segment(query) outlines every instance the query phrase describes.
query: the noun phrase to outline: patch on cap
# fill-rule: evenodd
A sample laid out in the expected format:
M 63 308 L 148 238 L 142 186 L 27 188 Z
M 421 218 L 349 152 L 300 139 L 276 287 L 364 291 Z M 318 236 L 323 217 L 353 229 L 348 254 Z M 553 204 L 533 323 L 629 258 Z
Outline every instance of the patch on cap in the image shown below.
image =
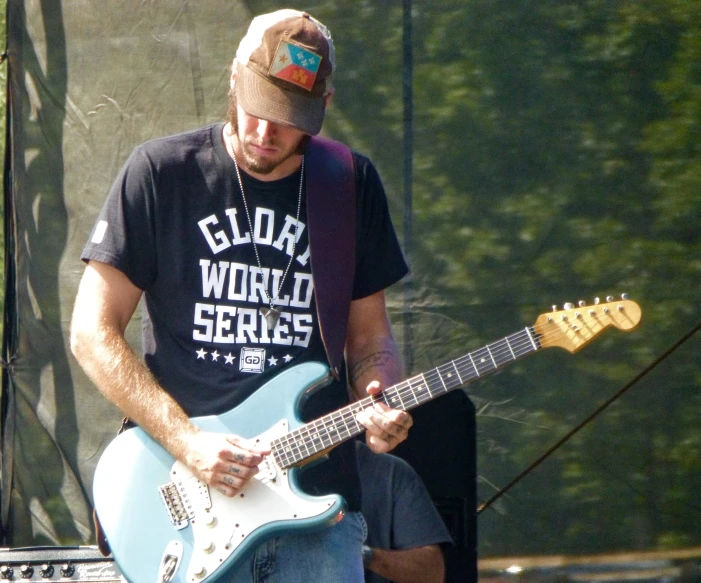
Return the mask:
M 273 77 L 292 83 L 309 91 L 312 90 L 322 60 L 321 56 L 292 42 L 281 40 L 274 58 L 270 67 L 269 74 Z

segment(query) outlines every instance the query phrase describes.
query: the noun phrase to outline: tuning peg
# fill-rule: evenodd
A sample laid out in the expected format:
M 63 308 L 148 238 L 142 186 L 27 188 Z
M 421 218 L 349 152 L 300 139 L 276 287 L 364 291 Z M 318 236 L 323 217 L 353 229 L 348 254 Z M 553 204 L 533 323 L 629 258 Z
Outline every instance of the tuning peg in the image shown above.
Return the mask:
M 553 312 L 557 312 L 558 310 L 558 306 L 556 305 L 552 305 L 552 310 Z
M 614 301 L 614 297 L 609 295 L 609 296 L 606 297 L 607 302 L 611 302 Z
M 628 300 L 629 298 L 628 294 L 627 293 L 623 293 L 622 295 L 621 293 L 621 299 L 624 300 Z
M 600 298 L 598 297 L 596 297 L 594 301 L 595 306 L 600 304 Z
M 570 302 L 566 302 L 568 303 L 565 303 L 563 307 L 564 307 L 565 310 L 570 310 L 574 308 L 574 304 Z
M 579 308 L 580 307 L 584 307 L 586 306 L 586 302 L 582 300 L 581 299 L 578 303 Z

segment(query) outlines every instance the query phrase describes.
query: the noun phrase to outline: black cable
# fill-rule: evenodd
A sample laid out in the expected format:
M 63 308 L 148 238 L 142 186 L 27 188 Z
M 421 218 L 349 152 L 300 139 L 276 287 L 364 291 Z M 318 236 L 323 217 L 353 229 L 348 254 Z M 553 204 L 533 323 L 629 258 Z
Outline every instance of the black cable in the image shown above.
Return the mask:
M 701 321 L 696 326 L 683 336 L 656 359 L 606 401 L 598 407 L 589 415 L 552 446 L 543 454 L 489 499 L 478 507 L 477 515 L 487 508 L 514 486 L 568 440 L 589 423 L 605 409 L 621 396 L 636 383 L 645 376 L 696 333 L 701 327 Z

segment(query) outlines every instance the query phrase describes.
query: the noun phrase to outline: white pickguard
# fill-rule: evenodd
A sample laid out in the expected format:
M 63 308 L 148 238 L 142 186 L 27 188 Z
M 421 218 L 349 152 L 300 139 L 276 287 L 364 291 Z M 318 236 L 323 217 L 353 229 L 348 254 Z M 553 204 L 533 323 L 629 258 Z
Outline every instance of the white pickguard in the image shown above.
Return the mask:
M 225 496 L 215 489 L 209 489 L 209 498 L 199 495 L 202 485 L 182 463 L 175 462 L 171 471 L 173 481 L 178 483 L 178 489 L 185 492 L 194 514 L 190 522 L 194 538 L 194 546 L 187 572 L 187 581 L 200 581 L 213 572 L 237 549 L 246 538 L 258 528 L 281 521 L 290 521 L 315 517 L 326 511 L 334 504 L 330 501 L 321 501 L 314 499 L 302 499 L 295 494 L 290 485 L 288 471 L 279 469 L 272 456 L 268 456 L 255 477 L 246 489 L 233 498 Z M 259 436 L 259 442 L 266 444 L 288 432 L 288 422 L 283 420 L 264 434 Z

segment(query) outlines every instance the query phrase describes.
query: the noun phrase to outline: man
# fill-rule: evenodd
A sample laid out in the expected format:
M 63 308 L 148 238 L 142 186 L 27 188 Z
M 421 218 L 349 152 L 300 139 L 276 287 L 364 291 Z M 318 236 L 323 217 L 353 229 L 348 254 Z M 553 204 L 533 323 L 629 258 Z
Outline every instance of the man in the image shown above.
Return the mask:
M 202 481 L 230 498 L 241 492 L 270 451 L 267 444 L 256 444 L 240 436 L 200 431 L 189 417 L 220 414 L 237 406 L 264 383 L 295 364 L 310 361 L 326 362 L 325 339 L 320 332 L 306 223 L 305 150 L 310 137 L 318 133 L 333 93 L 334 47 L 328 29 L 307 14 L 288 9 L 256 17 L 239 46 L 232 68 L 227 122 L 144 144 L 134 150 L 115 182 L 82 257 L 87 264 L 77 295 L 72 324 L 71 345 L 75 356 L 101 392 Z M 367 397 L 400 380 L 401 368 L 385 309 L 384 290 L 407 273 L 391 223 L 381 182 L 370 161 L 353 153 L 356 191 L 356 242 L 352 300 L 347 316 L 345 366 L 338 378 L 348 378 L 353 398 Z M 327 461 L 306 472 L 305 488 L 314 493 L 337 492 L 345 497 L 349 512 L 338 524 L 319 533 L 278 537 L 264 544 L 229 576 L 234 581 L 362 581 L 360 491 L 353 440 L 332 450 Z M 357 421 L 367 429 L 367 443 L 374 452 L 387 452 L 405 439 L 412 420 L 408 414 L 378 403 L 357 414 Z M 310 420 L 344 405 L 349 397 L 345 382 L 334 382 L 311 397 L 302 412 Z M 126 343 L 123 333 L 142 296 L 144 300 L 143 363 Z
M 441 545 L 453 543 L 451 537 L 426 488 L 418 474 L 406 461 L 391 454 L 374 454 L 359 440 L 356 444 L 358 463 L 362 488 L 362 510 L 368 529 L 366 544 L 363 548 L 363 554 L 367 583 L 443 583 L 445 576 L 445 565 Z

